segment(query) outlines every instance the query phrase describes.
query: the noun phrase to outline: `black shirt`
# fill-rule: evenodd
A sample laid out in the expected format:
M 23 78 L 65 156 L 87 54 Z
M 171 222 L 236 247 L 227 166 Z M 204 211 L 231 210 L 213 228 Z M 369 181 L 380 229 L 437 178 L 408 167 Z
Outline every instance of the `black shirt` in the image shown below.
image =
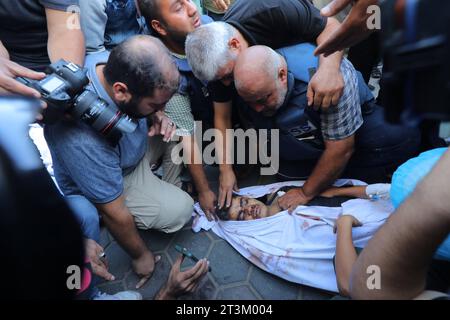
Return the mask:
M 47 49 L 48 38 L 47 23 L 45 8 L 63 11 L 65 11 L 72 5 L 78 5 L 78 0 L 0 0 L 0 40 L 8 51 L 11 60 L 31 69 L 38 71 L 43 71 L 50 62 Z
M 311 42 L 315 43 L 317 38 L 326 27 L 327 19 L 320 15 L 320 11 L 312 5 L 310 1 L 306 0 L 238 0 L 230 7 L 223 20 L 239 30 L 250 45 L 266 45 L 273 49 L 277 49 L 299 43 L 307 42 Z M 209 87 L 213 100 L 217 102 L 226 102 L 230 100 L 233 94 L 233 87 L 227 87 L 217 80 L 216 82 L 210 83 Z
M 315 42 L 317 38 L 325 28 L 328 19 L 320 15 L 320 11 L 307 0 L 237 0 L 230 8 L 223 20 L 239 30 L 250 45 L 265 45 L 275 49 L 303 42 Z

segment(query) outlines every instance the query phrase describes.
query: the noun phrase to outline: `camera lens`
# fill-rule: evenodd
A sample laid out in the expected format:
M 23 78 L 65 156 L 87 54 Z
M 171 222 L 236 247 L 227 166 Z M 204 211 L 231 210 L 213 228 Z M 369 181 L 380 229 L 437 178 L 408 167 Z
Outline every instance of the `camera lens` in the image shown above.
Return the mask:
M 131 133 L 135 131 L 137 127 L 137 122 L 124 114 L 114 106 L 109 105 L 106 101 L 98 97 L 98 95 L 91 91 L 85 90 L 76 100 L 72 111 L 72 115 L 88 124 L 103 135 L 107 137 L 117 137 L 124 133 Z

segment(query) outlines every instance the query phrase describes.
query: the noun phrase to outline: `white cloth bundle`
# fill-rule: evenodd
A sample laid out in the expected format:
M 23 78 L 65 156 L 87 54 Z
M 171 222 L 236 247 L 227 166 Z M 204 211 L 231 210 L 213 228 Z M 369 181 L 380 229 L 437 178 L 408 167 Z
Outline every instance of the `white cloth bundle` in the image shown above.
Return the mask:
M 47 143 L 45 139 L 43 129 L 40 125 L 36 124 L 31 124 L 29 131 L 29 135 L 39 152 L 43 164 L 47 170 L 58 190 L 62 193 L 56 181 L 54 174 L 52 157 Z
M 353 228 L 353 238 L 355 247 L 363 248 L 369 240 L 394 210 L 389 200 L 382 200 L 375 201 L 358 199 L 345 202 L 339 207 L 299 206 L 291 216 L 286 210 L 268 218 L 249 221 L 227 221 L 209 222 L 200 208 L 199 203 L 195 205 L 194 221 L 192 229 L 196 232 L 203 230 L 210 230 L 231 244 L 244 257 L 262 269 L 289 281 L 334 292 L 338 292 L 333 264 L 333 258 L 335 254 L 336 236 L 333 232 L 334 221 L 342 214 L 350 214 L 363 223 L 363 227 Z M 274 192 L 283 186 L 301 186 L 305 182 L 287 182 L 264 186 L 260 186 L 241 189 L 240 195 L 256 198 Z M 355 180 L 338 180 L 334 186 L 355 185 L 366 185 Z

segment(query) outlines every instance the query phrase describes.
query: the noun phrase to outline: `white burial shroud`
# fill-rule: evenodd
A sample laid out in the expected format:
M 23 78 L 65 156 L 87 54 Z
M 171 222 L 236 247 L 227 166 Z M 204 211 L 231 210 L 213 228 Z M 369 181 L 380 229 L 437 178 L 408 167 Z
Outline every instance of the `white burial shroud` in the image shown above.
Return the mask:
M 270 217 L 251 221 L 230 221 L 208 222 L 198 203 L 195 206 L 193 229 L 195 232 L 212 230 L 215 234 L 225 240 L 247 259 L 261 269 L 292 282 L 334 292 L 338 292 L 333 263 L 336 245 L 336 236 L 333 232 L 333 225 L 340 214 L 347 214 L 355 216 L 364 226 L 353 229 L 352 233 L 355 247 L 364 248 L 367 243 L 394 210 L 389 199 L 381 199 L 376 201 L 360 199 L 355 199 L 343 203 L 341 207 L 299 206 L 291 216 L 286 210 Z M 283 186 L 302 186 L 304 181 L 296 181 L 241 189 L 239 195 L 257 198 L 274 192 Z M 355 185 L 366 185 L 362 182 L 354 180 L 337 180 L 334 186 Z

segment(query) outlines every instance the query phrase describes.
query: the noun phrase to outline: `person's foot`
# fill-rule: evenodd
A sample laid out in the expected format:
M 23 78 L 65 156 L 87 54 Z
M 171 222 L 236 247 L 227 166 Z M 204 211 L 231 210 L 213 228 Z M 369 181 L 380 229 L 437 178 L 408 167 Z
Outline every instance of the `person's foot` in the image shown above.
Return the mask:
M 100 293 L 100 292 L 91 300 L 142 300 L 142 296 L 139 292 L 133 291 L 122 291 L 112 295 L 105 293 Z

